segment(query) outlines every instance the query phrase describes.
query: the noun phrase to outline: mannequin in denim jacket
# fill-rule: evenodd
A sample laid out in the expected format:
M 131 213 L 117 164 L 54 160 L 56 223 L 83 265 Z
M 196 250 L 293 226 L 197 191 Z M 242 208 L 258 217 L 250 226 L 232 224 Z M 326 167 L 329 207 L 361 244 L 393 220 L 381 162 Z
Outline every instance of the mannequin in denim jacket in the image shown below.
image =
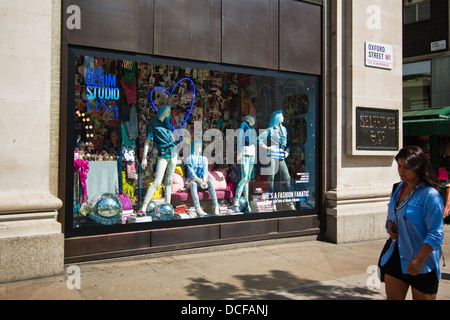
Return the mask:
M 166 173 L 165 188 L 165 201 L 169 203 L 171 202 L 171 188 L 173 176 L 177 162 L 177 149 L 172 134 L 172 130 L 170 125 L 171 107 L 169 104 L 160 108 L 157 114 L 155 121 L 151 126 L 145 143 L 141 167 L 145 170 L 147 166 L 147 156 L 152 140 L 153 142 L 153 147 L 157 148 L 158 152 L 158 160 L 155 175 L 155 179 L 152 185 L 147 191 L 141 210 L 145 212 L 149 203 L 157 189 L 160 185 Z
M 213 210 L 215 215 L 219 215 L 219 209 L 218 202 L 214 187 L 212 181 L 208 177 L 208 161 L 206 157 L 202 155 L 202 140 L 197 140 L 192 144 L 191 153 L 186 159 L 187 171 L 187 176 L 189 180 L 189 185 L 191 189 L 191 194 L 193 199 L 195 210 L 198 216 L 202 217 L 207 215 L 200 206 L 199 198 L 197 189 L 208 189 L 210 195 L 213 202 Z

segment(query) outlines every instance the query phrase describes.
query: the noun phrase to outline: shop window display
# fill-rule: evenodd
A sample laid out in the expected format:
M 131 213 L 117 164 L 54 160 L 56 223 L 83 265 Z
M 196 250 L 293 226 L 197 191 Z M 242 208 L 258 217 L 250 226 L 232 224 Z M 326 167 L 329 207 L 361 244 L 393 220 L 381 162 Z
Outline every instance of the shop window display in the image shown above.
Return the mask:
M 73 202 L 73 229 L 96 226 L 138 224 L 150 226 L 169 221 L 200 221 L 207 223 L 210 218 L 239 217 L 269 213 L 299 215 L 316 209 L 316 113 L 318 94 L 318 77 L 254 70 L 234 68 L 217 65 L 206 69 L 192 63 L 151 61 L 147 62 L 75 54 L 73 130 L 74 157 Z

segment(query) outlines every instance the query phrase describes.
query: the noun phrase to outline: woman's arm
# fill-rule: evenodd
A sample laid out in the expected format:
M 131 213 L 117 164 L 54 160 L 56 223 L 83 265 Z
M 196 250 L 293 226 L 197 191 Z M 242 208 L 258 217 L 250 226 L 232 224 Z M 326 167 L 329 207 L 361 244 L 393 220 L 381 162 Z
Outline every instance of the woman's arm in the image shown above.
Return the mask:
M 410 261 L 406 269 L 406 270 L 410 275 L 414 276 L 418 275 L 421 269 L 423 264 L 425 261 L 433 251 L 433 248 L 429 245 L 425 243 L 424 243 L 422 247 L 414 259 Z
M 432 190 L 426 200 L 425 209 L 425 221 L 427 232 L 423 245 L 415 257 L 409 263 L 406 271 L 413 276 L 419 274 L 420 271 L 426 259 L 430 256 L 433 251 L 438 249 L 443 242 L 443 202 L 441 197 L 435 189 L 430 189 Z

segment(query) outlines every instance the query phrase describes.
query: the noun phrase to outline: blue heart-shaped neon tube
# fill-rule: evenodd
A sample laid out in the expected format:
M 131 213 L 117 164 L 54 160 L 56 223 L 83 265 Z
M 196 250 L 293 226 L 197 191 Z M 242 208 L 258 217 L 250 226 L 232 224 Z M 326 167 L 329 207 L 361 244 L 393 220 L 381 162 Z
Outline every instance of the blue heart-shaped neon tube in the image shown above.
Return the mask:
M 191 105 L 182 125 L 179 129 L 181 131 L 185 126 L 194 106 L 195 100 L 195 85 L 193 81 L 188 78 L 184 78 L 179 81 L 175 85 L 170 93 L 162 87 L 155 87 L 149 94 L 149 99 L 148 99 L 151 103 L 154 109 L 158 112 L 158 108 L 155 105 L 153 98 L 153 93 L 157 90 L 161 90 L 165 92 L 168 96 L 172 96 L 172 95 L 174 91 L 180 83 L 186 80 L 191 82 L 193 89 L 193 97 Z M 170 124 L 174 131 L 178 134 L 177 129 L 174 128 L 172 124 Z

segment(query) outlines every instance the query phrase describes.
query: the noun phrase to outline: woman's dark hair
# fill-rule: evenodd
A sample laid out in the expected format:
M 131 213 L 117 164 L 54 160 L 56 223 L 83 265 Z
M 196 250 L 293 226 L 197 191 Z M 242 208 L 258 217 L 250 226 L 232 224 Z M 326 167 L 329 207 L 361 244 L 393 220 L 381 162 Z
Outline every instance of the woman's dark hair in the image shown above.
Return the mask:
M 412 170 L 419 176 L 420 181 L 434 188 L 441 193 L 436 174 L 432 171 L 431 165 L 427 157 L 421 148 L 416 146 L 408 146 L 401 149 L 397 155 L 396 154 L 395 159 L 398 163 L 398 159 L 402 159 L 406 161 L 410 168 Z

